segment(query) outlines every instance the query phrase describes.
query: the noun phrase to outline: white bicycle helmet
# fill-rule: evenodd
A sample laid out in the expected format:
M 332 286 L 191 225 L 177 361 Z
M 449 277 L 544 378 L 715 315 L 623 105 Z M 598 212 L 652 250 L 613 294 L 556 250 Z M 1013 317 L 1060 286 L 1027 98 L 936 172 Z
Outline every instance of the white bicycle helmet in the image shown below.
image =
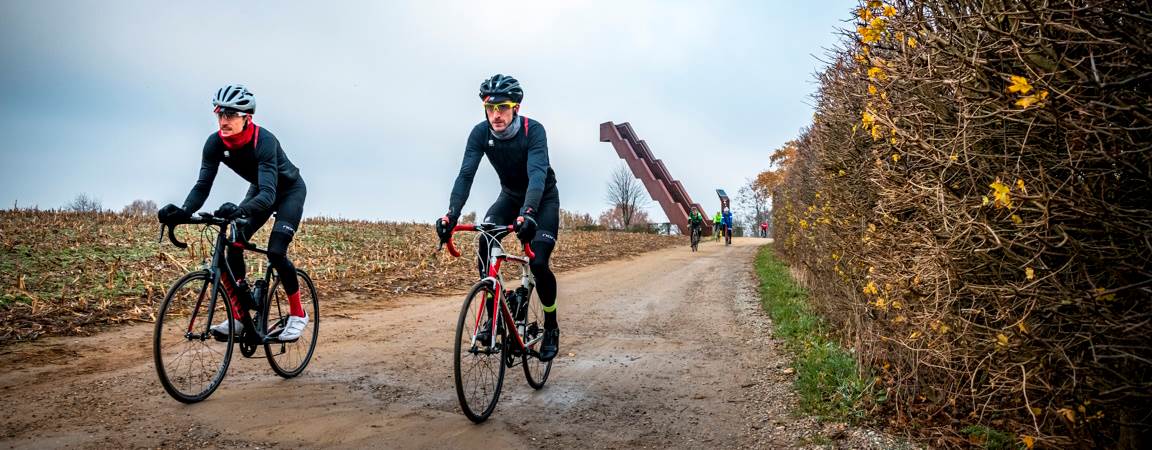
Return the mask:
M 212 104 L 217 107 L 230 109 L 251 114 L 255 112 L 256 103 L 253 93 L 241 84 L 230 84 L 219 89 L 212 101 Z

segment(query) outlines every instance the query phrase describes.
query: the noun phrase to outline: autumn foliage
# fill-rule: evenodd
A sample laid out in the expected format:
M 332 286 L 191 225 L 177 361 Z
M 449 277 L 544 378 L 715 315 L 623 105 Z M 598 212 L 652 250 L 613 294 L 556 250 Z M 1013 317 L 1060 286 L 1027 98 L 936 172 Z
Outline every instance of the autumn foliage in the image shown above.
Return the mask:
M 179 226 L 179 238 L 191 245 L 185 250 L 157 241 L 159 229 L 154 217 L 106 213 L 83 213 L 40 211 L 0 211 L 0 346 L 45 335 L 87 334 L 110 324 L 150 321 L 169 286 L 182 274 L 200 267 L 209 259 L 215 233 L 202 238 L 201 227 Z M 465 257 L 452 259 L 446 252 L 437 252 L 437 239 L 430 225 L 315 219 L 308 219 L 299 230 L 289 254 L 297 266 L 308 271 L 316 283 L 327 315 L 338 313 L 340 306 L 355 303 L 369 305 L 385 304 L 400 294 L 451 294 L 465 289 L 476 280 L 473 233 L 462 233 L 456 241 Z M 682 243 L 677 238 L 649 234 L 563 230 L 551 260 L 553 269 L 559 272 Z M 260 272 L 266 264 L 255 255 L 248 255 L 249 272 Z M 267 242 L 267 226 L 252 242 Z M 511 252 L 512 237 L 504 240 Z
M 812 291 L 814 300 L 874 374 L 891 425 L 925 434 L 942 446 L 981 444 L 988 434 L 971 430 L 998 430 L 1013 434 L 1021 447 L 1136 447 L 1152 440 L 1152 106 L 1152 20 L 1145 2 L 1108 1 L 1082 2 L 867 1 L 856 12 L 856 24 L 821 75 L 815 119 L 796 141 L 796 156 L 787 159 L 773 200 L 778 247 Z

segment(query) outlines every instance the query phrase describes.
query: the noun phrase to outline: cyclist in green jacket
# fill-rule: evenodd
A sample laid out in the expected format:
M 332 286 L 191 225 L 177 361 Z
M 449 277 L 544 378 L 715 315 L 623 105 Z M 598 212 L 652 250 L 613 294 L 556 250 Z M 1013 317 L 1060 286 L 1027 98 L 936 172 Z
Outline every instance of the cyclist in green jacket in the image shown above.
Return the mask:
M 704 222 L 704 218 L 694 205 L 689 216 L 690 233 L 696 233 L 692 235 L 693 242 L 693 246 L 695 246 L 695 242 L 698 242 L 698 237 L 702 230 L 702 226 Z
M 723 224 L 723 218 L 721 212 L 717 212 L 713 220 L 714 228 L 714 240 L 718 240 L 720 237 L 721 231 Z

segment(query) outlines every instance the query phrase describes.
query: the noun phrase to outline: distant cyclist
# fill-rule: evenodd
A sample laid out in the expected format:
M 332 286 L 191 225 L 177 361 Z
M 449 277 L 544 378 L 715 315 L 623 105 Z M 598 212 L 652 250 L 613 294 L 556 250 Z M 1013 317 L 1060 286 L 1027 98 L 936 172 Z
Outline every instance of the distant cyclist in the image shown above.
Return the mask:
M 479 93 L 487 118 L 473 127 L 467 141 L 462 164 L 451 194 L 448 213 L 435 223 L 442 243 L 448 240 L 468 197 L 480 160 L 486 156 L 497 173 L 502 191 L 485 216 L 484 222 L 502 225 L 514 223 L 518 239 L 523 243 L 529 243 L 536 256 L 529 264 L 537 283 L 536 287 L 544 312 L 544 334 L 540 352 L 540 361 L 553 360 L 559 350 L 559 330 L 556 315 L 557 282 L 549 266 L 549 259 L 556 243 L 560 206 L 554 171 L 550 166 L 545 128 L 538 122 L 518 114 L 524 93 L 517 79 L 497 73 L 481 84 Z M 481 248 L 481 261 L 488 261 L 487 248 Z
M 239 206 L 227 201 L 215 211 L 214 216 L 226 219 L 246 217 L 250 220 L 242 231 L 244 237 L 253 236 L 274 213 L 278 214 L 267 244 L 269 262 L 277 272 L 289 301 L 290 317 L 278 339 L 284 341 L 298 340 L 309 319 L 301 304 L 298 278 L 295 267 L 287 257 L 287 250 L 301 221 L 306 192 L 306 187 L 297 167 L 288 159 L 276 137 L 267 129 L 257 126 L 253 121 L 256 103 L 254 95 L 242 85 L 232 84 L 218 90 L 212 102 L 220 131 L 211 134 L 204 145 L 199 177 L 181 208 L 169 203 L 157 212 L 161 223 L 180 223 L 190 219 L 192 213 L 202 207 L 209 194 L 221 162 L 251 184 Z M 243 286 L 246 272 L 242 249 L 230 246 L 227 251 L 228 272 L 224 274 L 235 284 Z M 229 283 L 223 283 L 231 299 L 233 332 L 239 335 L 243 330 L 239 300 Z M 214 333 L 227 335 L 229 318 L 211 328 Z
M 722 233 L 723 219 L 722 214 L 719 210 L 715 215 L 713 220 L 714 230 L 714 240 L 717 240 L 721 238 Z
M 695 206 L 693 206 L 689 218 L 690 233 L 692 233 L 693 244 L 698 241 L 704 221 L 704 217 Z
M 722 215 L 722 223 L 724 235 L 726 242 L 730 243 L 732 235 L 733 221 L 733 217 L 731 212 L 728 207 L 724 207 Z

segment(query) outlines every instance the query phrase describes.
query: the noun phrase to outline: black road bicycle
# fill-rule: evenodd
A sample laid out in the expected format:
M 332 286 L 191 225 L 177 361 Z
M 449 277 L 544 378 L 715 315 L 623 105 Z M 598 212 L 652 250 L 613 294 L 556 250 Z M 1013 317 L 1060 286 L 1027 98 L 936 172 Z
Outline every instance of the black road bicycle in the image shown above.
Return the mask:
M 315 349 L 320 323 L 319 300 L 313 281 L 304 270 L 299 269 L 301 302 L 311 322 L 299 338 L 290 342 L 282 342 L 278 338 L 289 318 L 288 300 L 272 267 L 266 265 L 263 279 L 256 281 L 249 299 L 232 281 L 236 277 L 223 277 L 224 272 L 229 270 L 225 248 L 232 246 L 262 254 L 268 252 L 247 242 L 240 232 L 246 224 L 246 219 L 226 220 L 204 213 L 180 224 L 204 225 L 202 237 L 212 230 L 217 230 L 211 262 L 203 268 L 184 275 L 169 289 L 156 318 L 153 347 L 156 371 L 165 390 L 175 399 L 184 403 L 194 403 L 204 400 L 214 392 L 224 378 L 230 363 L 234 344 L 238 344 L 243 357 L 253 357 L 261 346 L 273 371 L 281 377 L 291 378 L 300 374 L 308 364 Z M 233 320 L 228 321 L 228 333 L 214 333 L 211 329 L 214 323 L 230 316 L 231 299 L 227 292 L 237 293 L 244 331 L 236 336 Z M 187 248 L 173 235 L 177 224 L 161 225 L 161 241 L 166 227 L 168 240 L 178 248 Z
M 697 251 L 701 235 L 701 231 L 699 227 L 692 227 L 690 234 L 690 242 L 691 248 L 693 252 Z

